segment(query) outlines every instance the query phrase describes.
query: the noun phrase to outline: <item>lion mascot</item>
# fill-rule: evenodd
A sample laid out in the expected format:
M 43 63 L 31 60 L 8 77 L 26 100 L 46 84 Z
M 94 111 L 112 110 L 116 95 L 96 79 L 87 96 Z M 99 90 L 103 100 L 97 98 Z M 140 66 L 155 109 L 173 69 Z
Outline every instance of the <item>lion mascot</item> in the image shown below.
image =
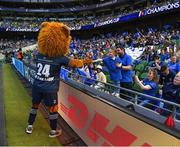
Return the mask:
M 57 94 L 59 87 L 59 80 L 60 70 L 61 66 L 76 67 L 81 67 L 85 64 L 89 64 L 93 61 L 89 58 L 87 58 L 82 60 L 76 59 L 71 59 L 66 56 L 68 53 L 69 48 L 71 39 L 70 32 L 69 28 L 65 25 L 63 23 L 53 22 L 44 22 L 41 24 L 41 28 L 39 32 L 38 39 L 38 50 L 39 52 L 37 56 L 36 63 L 36 74 L 34 80 L 34 82 L 32 88 L 32 107 L 29 116 L 28 122 L 28 126 L 26 129 L 26 133 L 31 134 L 33 129 L 33 124 L 35 120 L 37 112 L 38 107 L 42 100 L 43 100 L 45 105 L 48 107 L 49 113 L 49 117 L 51 130 L 49 134 L 49 137 L 55 137 L 61 135 L 62 131 L 63 130 L 57 130 L 58 107 L 58 98 Z

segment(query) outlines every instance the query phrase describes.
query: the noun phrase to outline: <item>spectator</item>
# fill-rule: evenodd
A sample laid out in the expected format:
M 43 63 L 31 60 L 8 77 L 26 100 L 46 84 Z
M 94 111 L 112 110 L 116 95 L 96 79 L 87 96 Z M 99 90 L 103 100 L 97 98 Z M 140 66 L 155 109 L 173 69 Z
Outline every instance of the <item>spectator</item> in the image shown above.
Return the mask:
M 180 72 L 178 72 L 174 78 L 172 83 L 170 83 L 166 86 L 169 87 L 165 90 L 167 91 L 164 91 L 164 99 L 175 103 L 180 104 Z M 165 109 L 172 110 L 172 105 L 168 105 L 166 102 L 164 106 Z M 168 112 L 164 112 L 165 114 Z
M 95 82 L 94 78 L 95 79 L 96 79 L 94 71 L 94 66 L 95 65 L 91 64 L 86 66 L 85 67 L 84 69 L 87 76 L 87 78 L 84 83 L 90 86 L 94 84 Z
M 172 55 L 169 62 L 168 61 L 168 66 L 170 70 L 175 71 L 173 72 L 178 73 L 180 70 L 180 64 L 177 60 L 177 59 L 176 55 Z
M 162 98 L 166 97 L 165 96 L 165 92 L 168 88 L 168 85 L 173 82 L 174 76 L 175 78 L 175 73 L 168 68 L 167 65 L 163 65 L 161 68 L 161 72 L 159 81 L 160 87 L 161 89 L 162 87 Z
M 159 75 L 160 75 L 160 71 L 161 67 L 163 64 L 160 60 L 160 57 L 158 56 L 156 56 L 154 61 L 150 66 L 150 68 L 153 68 L 157 70 L 158 74 Z
M 121 68 L 121 70 L 122 78 L 120 82 L 121 82 L 121 87 L 129 89 L 132 89 L 132 85 L 133 81 L 132 77 L 133 75 L 132 68 L 133 64 L 132 61 L 132 57 L 126 53 L 124 47 L 122 45 L 118 44 L 116 47 L 116 50 L 117 54 L 121 60 L 122 64 L 120 65 L 121 64 L 117 64 L 117 67 Z M 127 94 L 128 93 L 122 90 L 121 93 Z
M 18 60 L 22 60 L 23 59 L 22 50 L 23 49 L 19 48 L 17 56 Z
M 163 93 L 165 93 L 164 95 L 164 99 L 170 101 L 180 104 L 180 72 L 178 72 L 175 77 L 174 76 L 173 82 L 168 84 L 168 89 L 165 89 L 167 90 Z
M 158 77 L 157 72 L 155 69 L 149 69 L 148 73 L 148 77 L 141 82 L 138 77 L 139 76 L 135 75 L 135 82 L 139 85 L 142 90 L 143 88 L 143 93 L 147 95 L 154 96 L 156 96 L 157 88 L 157 81 Z M 152 100 L 147 97 L 143 96 L 139 99 L 143 102 L 139 102 L 141 103 L 139 104 L 143 106 L 146 105 L 151 102 L 152 103 L 154 103 L 153 100 Z
M 101 81 L 97 83 L 95 83 L 97 84 L 93 87 L 97 89 L 102 89 L 106 87 L 104 86 L 106 85 L 102 84 L 107 82 L 105 74 L 102 72 L 102 66 L 100 65 L 99 64 L 96 68 L 97 72 L 96 77 L 97 81 Z M 102 82 L 104 83 L 101 83 Z
M 166 54 L 165 53 L 165 49 L 161 49 L 160 58 L 162 62 L 163 60 L 163 62 L 168 59 Z
M 120 87 L 120 81 L 122 78 L 121 71 L 122 70 L 115 65 L 119 64 L 123 64 L 121 63 L 121 59 L 120 58 L 115 56 L 115 51 L 111 49 L 110 48 L 108 57 L 104 58 L 103 61 L 104 64 L 107 68 L 109 72 L 111 81 L 113 82 L 111 83 L 118 87 Z M 119 96 L 120 90 L 119 88 L 115 88 L 115 91 L 114 89 L 113 95 L 117 96 L 118 98 Z

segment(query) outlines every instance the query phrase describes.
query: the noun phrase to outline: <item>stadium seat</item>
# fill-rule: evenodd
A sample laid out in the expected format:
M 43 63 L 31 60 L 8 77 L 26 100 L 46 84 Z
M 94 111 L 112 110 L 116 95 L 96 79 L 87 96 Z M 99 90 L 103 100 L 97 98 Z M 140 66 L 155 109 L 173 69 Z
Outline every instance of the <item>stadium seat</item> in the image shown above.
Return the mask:
M 135 71 L 139 71 L 141 74 L 142 72 L 143 71 L 145 66 L 142 64 L 140 64 L 135 67 Z
M 138 86 L 140 85 L 138 85 L 135 83 L 134 82 L 133 89 L 134 90 L 138 92 L 142 92 L 142 89 Z
M 107 83 L 111 83 L 110 76 L 109 74 L 105 74 L 107 82 Z
M 146 78 L 147 78 L 147 74 L 149 73 L 145 72 L 141 74 L 140 74 L 139 78 L 141 79 L 139 80 L 142 80 Z
M 155 62 L 153 61 L 151 61 L 147 64 L 150 66 Z
M 143 62 L 142 60 L 140 64 L 144 64 L 142 65 L 146 66 L 148 65 L 148 62 L 145 60 L 143 60 Z

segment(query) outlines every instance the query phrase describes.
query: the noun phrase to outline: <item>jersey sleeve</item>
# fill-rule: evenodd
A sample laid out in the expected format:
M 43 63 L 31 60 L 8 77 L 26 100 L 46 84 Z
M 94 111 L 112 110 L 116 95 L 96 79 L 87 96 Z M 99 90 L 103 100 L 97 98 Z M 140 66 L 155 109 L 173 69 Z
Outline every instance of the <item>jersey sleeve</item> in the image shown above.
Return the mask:
M 151 82 L 147 85 L 150 85 L 152 89 L 156 89 L 157 84 L 155 82 Z
M 127 66 L 130 65 L 132 66 L 133 65 L 133 61 L 131 56 L 128 56 L 127 61 Z
M 68 66 L 70 62 L 70 59 L 68 57 L 64 56 L 63 56 L 61 60 L 61 64 L 65 66 Z
M 122 60 L 118 57 L 116 57 L 116 63 L 122 63 Z
M 102 61 L 105 66 L 107 65 L 107 62 L 108 58 L 107 57 L 102 59 L 104 60 Z

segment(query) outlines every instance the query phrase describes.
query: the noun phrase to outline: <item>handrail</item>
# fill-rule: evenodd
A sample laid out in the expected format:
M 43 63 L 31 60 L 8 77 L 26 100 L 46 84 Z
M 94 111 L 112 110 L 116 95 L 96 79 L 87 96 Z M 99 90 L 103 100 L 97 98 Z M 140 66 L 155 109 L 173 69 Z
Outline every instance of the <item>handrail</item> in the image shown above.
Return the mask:
M 115 88 L 119 88 L 120 90 L 124 90 L 133 94 L 143 96 L 149 98 L 153 100 L 155 100 L 169 104 L 180 108 L 180 104 L 179 104 L 169 101 L 163 99 L 148 95 L 142 93 L 129 89 L 121 87 L 116 86 L 110 83 L 106 83 L 99 81 L 96 79 L 95 79 L 88 77 L 80 75 L 76 73 L 74 73 L 62 67 L 61 69 L 61 73 L 63 70 L 66 71 L 68 74 L 68 78 L 71 78 L 72 80 L 72 76 L 70 75 L 74 75 L 76 77 L 78 76 L 85 79 L 91 80 L 97 83 L 98 82 L 105 85 L 106 87 L 106 85 L 112 87 L 112 89 Z M 24 62 L 25 64 L 29 64 L 30 63 L 29 67 L 30 66 L 32 69 L 34 66 L 34 70 L 35 69 L 34 65 L 35 66 L 34 62 L 32 65 L 29 61 L 28 63 Z M 60 78 L 63 79 L 63 76 L 62 78 L 60 73 Z M 80 83 L 84 84 L 83 82 Z
M 132 90 L 121 87 L 118 87 L 109 83 L 104 83 L 95 79 L 80 75 L 76 74 L 78 73 L 73 73 L 69 71 L 66 69 L 62 68 L 62 70 L 66 71 L 68 74 L 68 78 L 69 78 L 76 81 L 77 76 L 81 78 L 91 80 L 97 83 L 97 82 L 105 85 L 104 88 L 105 90 L 104 89 L 105 93 L 107 89 L 105 89 L 105 87 L 110 87 L 109 91 L 112 89 L 117 88 L 121 90 L 119 91 L 123 90 L 127 92 L 129 92 L 130 95 L 122 94 L 121 93 L 119 94 L 127 97 L 131 100 L 125 99 L 132 104 L 142 106 L 144 106 L 140 103 L 144 101 L 140 99 L 142 96 L 150 100 L 158 102 L 164 105 L 164 104 L 172 106 L 172 110 L 165 108 L 161 106 L 156 105 L 149 102 L 147 102 L 148 105 L 156 108 L 160 108 L 160 109 L 165 111 L 171 114 L 172 114 L 173 118 L 176 119 L 176 116 L 177 114 L 180 115 L 180 112 L 177 112 L 177 110 L 180 110 L 180 104 L 179 104 L 169 101 L 163 99 L 148 95 Z M 124 99 L 120 95 L 119 97 L 115 97 L 118 99 Z M 83 81 L 80 81 L 80 83 L 86 85 Z M 108 92 L 110 93 L 108 94 L 112 94 L 112 92 Z M 67 81 L 68 81 L 68 79 L 64 80 Z M 60 78 L 63 79 L 63 77 Z M 102 90 L 103 88 L 103 87 L 101 88 Z
M 119 88 L 121 90 L 127 90 L 125 91 L 129 92 L 139 95 L 147 97 L 155 100 L 159 100 L 159 101 L 167 103 L 171 105 L 176 105 L 174 106 L 180 107 L 180 104 L 179 104 L 172 102 L 162 99 L 152 96 L 141 93 L 133 90 L 121 87 L 116 86 L 110 83 L 106 83 L 99 81 L 95 79 L 80 75 L 77 75 L 83 78 L 89 79 L 90 80 L 94 80 L 94 81 L 102 83 L 102 84 L 110 86 L 115 88 Z M 71 72 L 66 69 L 62 68 L 62 69 L 67 71 L 68 73 L 76 75 L 78 74 L 74 73 Z

